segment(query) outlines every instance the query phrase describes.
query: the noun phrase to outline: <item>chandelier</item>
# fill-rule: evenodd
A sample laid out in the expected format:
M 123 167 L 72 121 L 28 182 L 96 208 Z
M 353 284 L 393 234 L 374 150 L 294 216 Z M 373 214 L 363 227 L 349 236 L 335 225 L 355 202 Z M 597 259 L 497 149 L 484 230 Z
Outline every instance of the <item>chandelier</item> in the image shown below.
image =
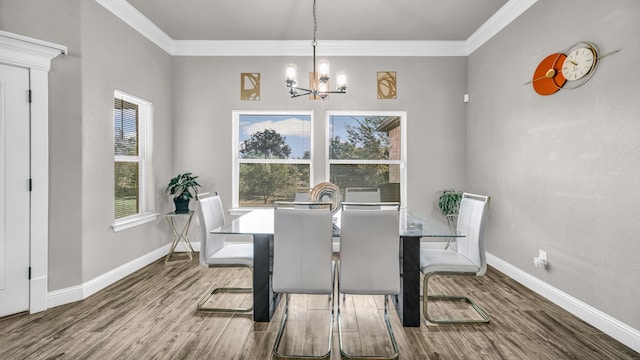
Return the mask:
M 316 37 L 317 28 L 316 7 L 316 0 L 313 0 L 313 39 L 311 43 L 313 50 L 313 79 L 316 81 L 310 81 L 310 89 L 299 87 L 297 85 L 297 66 L 294 64 L 287 64 L 285 69 L 286 75 L 286 82 L 291 98 L 308 95 L 312 95 L 315 99 L 319 97 L 324 100 L 330 93 L 346 93 L 347 88 L 346 83 L 347 78 L 345 72 L 338 72 L 336 75 L 336 90 L 332 91 L 329 90 L 329 60 L 323 60 L 316 62 L 316 48 L 317 44 Z

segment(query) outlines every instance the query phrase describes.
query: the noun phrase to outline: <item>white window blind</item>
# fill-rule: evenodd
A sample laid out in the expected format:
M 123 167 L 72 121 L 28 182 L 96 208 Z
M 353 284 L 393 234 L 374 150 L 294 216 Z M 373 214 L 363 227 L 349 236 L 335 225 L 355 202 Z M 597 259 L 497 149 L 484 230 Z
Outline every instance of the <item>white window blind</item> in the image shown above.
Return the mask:
M 150 120 L 151 103 L 117 90 L 114 93 L 114 183 L 115 205 L 114 217 L 117 220 L 149 212 L 148 194 L 148 166 L 147 131 Z

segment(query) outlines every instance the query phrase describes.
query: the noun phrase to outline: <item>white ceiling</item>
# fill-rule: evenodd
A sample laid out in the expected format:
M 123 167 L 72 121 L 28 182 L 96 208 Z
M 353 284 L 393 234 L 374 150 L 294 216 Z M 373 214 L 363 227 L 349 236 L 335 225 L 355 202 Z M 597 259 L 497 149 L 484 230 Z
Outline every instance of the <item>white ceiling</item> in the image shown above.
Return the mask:
M 342 56 L 467 56 L 534 4 L 536 0 L 317 0 L 317 35 L 319 55 Z M 300 56 L 308 55 L 313 32 L 313 0 L 95 0 L 170 54 L 180 56 L 279 56 L 283 55 Z
M 318 39 L 331 40 L 436 40 L 442 41 L 465 40 L 505 4 L 508 0 L 317 0 Z M 127 1 L 174 40 L 300 40 L 311 39 L 313 30 L 312 11 L 313 0 L 166 0 L 162 1 L 140 0 Z

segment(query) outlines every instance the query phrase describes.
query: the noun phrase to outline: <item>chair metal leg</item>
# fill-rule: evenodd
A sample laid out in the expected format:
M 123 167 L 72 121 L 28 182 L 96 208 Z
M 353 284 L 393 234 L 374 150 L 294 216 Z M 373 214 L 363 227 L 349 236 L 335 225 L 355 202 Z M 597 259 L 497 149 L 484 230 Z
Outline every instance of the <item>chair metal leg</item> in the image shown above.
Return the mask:
M 285 294 L 285 308 L 276 339 L 272 352 L 275 359 L 313 359 L 320 360 L 329 359 L 331 351 L 333 327 L 334 312 L 335 302 L 332 302 L 331 309 L 329 326 L 328 333 L 328 345 L 327 352 L 321 355 L 316 356 L 314 355 L 290 354 L 283 354 L 277 351 L 281 342 L 288 316 L 289 300 L 291 294 Z
M 371 355 L 354 355 L 349 353 L 344 349 L 341 324 L 340 297 L 338 293 L 338 311 L 337 315 L 338 321 L 339 339 L 339 343 L 341 355 L 343 359 L 350 359 L 389 360 L 393 360 L 398 359 L 399 355 L 398 346 L 394 336 L 388 313 L 388 295 L 384 295 L 384 318 L 389 336 L 392 344 L 393 350 L 393 354 L 389 356 Z
M 476 273 L 459 273 L 437 272 L 424 275 L 423 292 L 423 315 L 428 322 L 438 324 L 454 324 L 477 323 L 490 323 L 490 316 L 476 303 L 471 299 L 467 297 L 461 296 L 437 295 L 428 295 L 428 281 L 431 276 L 437 275 L 476 276 Z M 453 319 L 435 319 L 430 316 L 428 312 L 428 300 L 453 301 L 461 301 L 470 304 L 474 309 L 482 318 L 481 320 Z
M 272 352 L 275 359 L 322 359 L 320 360 L 329 359 L 332 345 L 333 324 L 335 304 L 333 300 L 333 287 L 331 292 L 328 296 L 329 301 L 331 301 L 331 309 L 328 333 L 328 348 L 326 353 L 318 356 L 310 355 L 288 354 L 282 354 L 277 351 L 282 338 L 288 316 L 289 302 L 290 294 L 285 294 L 285 308 L 284 312 L 274 346 Z M 334 263 L 332 280 L 335 282 L 336 268 Z
M 204 306 L 210 299 L 214 295 L 220 293 L 252 293 L 254 288 L 232 287 L 219 287 L 206 292 L 199 300 L 197 304 L 197 310 L 202 312 L 217 313 L 247 313 L 253 311 L 253 306 L 246 308 L 226 308 L 206 307 Z M 253 267 L 245 265 L 234 264 L 232 265 L 210 265 L 210 268 L 217 268 L 240 267 L 249 269 L 252 275 L 253 273 Z

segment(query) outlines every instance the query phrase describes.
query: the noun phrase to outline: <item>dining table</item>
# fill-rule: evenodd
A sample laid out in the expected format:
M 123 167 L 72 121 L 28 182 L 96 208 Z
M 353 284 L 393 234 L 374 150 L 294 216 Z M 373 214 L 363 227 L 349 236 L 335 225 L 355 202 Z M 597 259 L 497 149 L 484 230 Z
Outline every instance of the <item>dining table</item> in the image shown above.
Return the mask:
M 401 208 L 399 226 L 400 256 L 400 291 L 398 295 L 392 297 L 394 305 L 403 326 L 408 327 L 420 327 L 420 247 L 421 241 L 434 241 L 466 236 L 438 219 L 421 211 Z M 273 208 L 258 208 L 251 211 L 210 232 L 217 234 L 250 235 L 253 239 L 253 302 L 254 306 L 253 319 L 257 322 L 269 322 L 280 300 L 280 294 L 273 291 L 272 284 L 274 229 L 274 213 Z M 334 226 L 334 237 L 340 237 L 340 211 L 333 216 Z

